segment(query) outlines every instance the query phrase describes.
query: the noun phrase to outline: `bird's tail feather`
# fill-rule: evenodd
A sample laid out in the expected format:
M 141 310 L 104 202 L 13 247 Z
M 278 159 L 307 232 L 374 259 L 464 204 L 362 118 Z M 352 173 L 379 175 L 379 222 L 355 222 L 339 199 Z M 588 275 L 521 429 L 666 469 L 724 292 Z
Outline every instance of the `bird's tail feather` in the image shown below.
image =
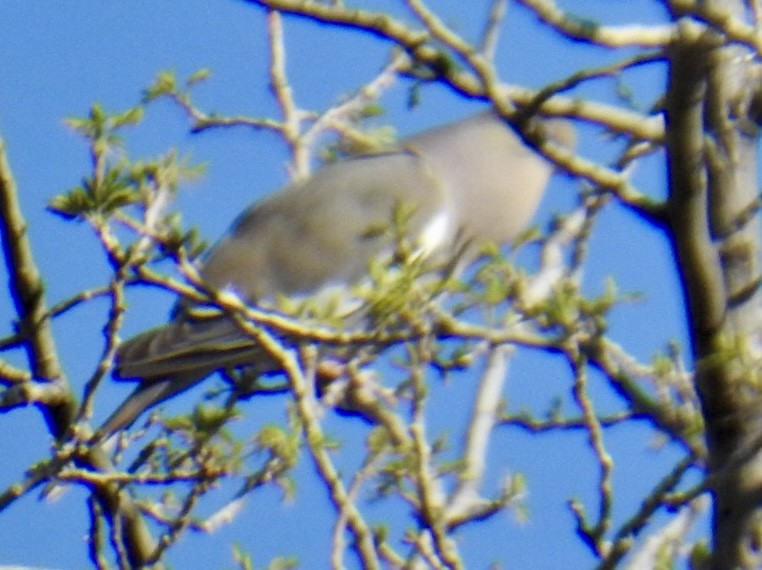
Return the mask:
M 146 410 L 192 387 L 217 370 L 246 365 L 256 366 L 259 372 L 267 372 L 273 367 L 267 365 L 267 357 L 251 338 L 247 337 L 231 319 L 216 319 L 182 320 L 145 332 L 123 344 L 117 352 L 115 378 L 127 381 L 139 380 L 139 385 L 133 392 L 105 422 L 97 432 L 99 439 L 107 438 L 112 434 L 129 426 Z
M 140 384 L 126 400 L 119 406 L 96 432 L 96 439 L 106 439 L 116 432 L 128 427 L 146 410 L 192 387 L 204 379 L 207 374 L 200 375 L 193 374 L 191 375 L 175 375 L 155 380 L 149 383 Z

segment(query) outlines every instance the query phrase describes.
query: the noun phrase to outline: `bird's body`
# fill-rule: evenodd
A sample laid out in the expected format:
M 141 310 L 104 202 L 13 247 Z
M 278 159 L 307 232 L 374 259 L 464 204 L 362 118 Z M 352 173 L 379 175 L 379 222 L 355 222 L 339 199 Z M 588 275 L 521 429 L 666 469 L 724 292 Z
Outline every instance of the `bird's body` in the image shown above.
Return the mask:
M 376 231 L 390 225 L 397 209 L 405 207 L 410 214 L 404 223 L 408 241 L 433 264 L 447 262 L 447 258 L 485 242 L 504 243 L 519 234 L 530 222 L 553 170 L 551 165 L 527 147 L 496 115 L 488 112 L 399 141 L 393 150 L 328 164 L 305 181 L 290 185 L 246 210 L 233 225 L 229 233 L 209 253 L 200 271 L 205 283 L 213 288 L 230 291 L 254 305 L 279 296 L 310 295 L 328 287 L 347 287 L 364 278 L 373 259 L 390 254 L 395 246 L 393 232 Z M 137 379 L 141 384 L 98 431 L 106 435 L 130 425 L 144 410 L 192 386 L 216 370 L 255 363 L 260 354 L 250 338 L 243 334 L 232 319 L 222 316 L 215 319 L 193 317 L 181 301 L 170 324 L 145 332 L 121 345 L 117 357 L 117 375 L 124 379 Z M 573 132 L 567 121 L 553 120 L 544 122 L 551 137 L 565 146 L 573 144 Z

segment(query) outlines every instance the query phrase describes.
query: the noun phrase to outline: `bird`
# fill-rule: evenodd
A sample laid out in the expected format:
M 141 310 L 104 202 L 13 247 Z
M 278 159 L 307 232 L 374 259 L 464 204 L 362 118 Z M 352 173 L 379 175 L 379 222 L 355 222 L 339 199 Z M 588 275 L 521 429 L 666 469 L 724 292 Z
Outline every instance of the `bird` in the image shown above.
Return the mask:
M 395 244 L 388 232 L 372 231 L 393 218 L 395 209 L 405 204 L 411 214 L 405 224 L 406 237 L 419 257 L 444 264 L 458 252 L 458 265 L 465 266 L 475 259 L 480 244 L 507 244 L 529 226 L 555 167 L 523 142 L 516 132 L 494 111 L 488 110 L 401 140 L 382 151 L 356 156 L 326 164 L 305 180 L 294 182 L 247 208 L 234 222 L 229 231 L 204 257 L 199 272 L 206 287 L 232 293 L 255 306 L 278 297 L 309 296 L 331 288 L 345 291 L 366 276 L 374 259 L 389 255 Z M 114 379 L 138 382 L 137 387 L 95 433 L 105 438 L 130 426 L 143 412 L 201 382 L 216 371 L 257 365 L 263 354 L 229 315 L 200 318 L 192 303 L 180 299 L 169 322 L 128 340 L 117 349 Z M 546 136 L 563 147 L 573 148 L 576 134 L 570 120 L 546 117 L 540 121 Z M 267 372 L 271 364 L 261 363 L 260 372 Z

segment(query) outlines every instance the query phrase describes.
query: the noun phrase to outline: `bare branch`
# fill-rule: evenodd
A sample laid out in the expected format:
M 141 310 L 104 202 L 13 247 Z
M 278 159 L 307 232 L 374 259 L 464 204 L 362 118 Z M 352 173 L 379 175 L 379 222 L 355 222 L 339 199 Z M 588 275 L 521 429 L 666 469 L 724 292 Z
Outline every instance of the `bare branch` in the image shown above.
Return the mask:
M 492 0 L 490 7 L 489 13 L 482 36 L 481 44 L 479 48 L 485 58 L 489 60 L 493 60 L 495 56 L 501 26 L 506 16 L 508 3 L 507 0 Z
M 57 397 L 49 408 L 43 407 L 51 434 L 58 438 L 63 436 L 71 424 L 75 411 L 75 405 L 66 379 L 61 369 L 49 320 L 46 318 L 48 311 L 45 303 L 43 283 L 37 267 L 27 235 L 27 225 L 19 205 L 16 187 L 7 159 L 4 142 L 0 138 L 0 232 L 6 265 L 10 279 L 10 288 L 20 322 L 22 335 L 28 339 L 26 347 L 32 375 L 37 379 L 57 386 L 57 392 L 68 396 Z
M 542 21 L 568 38 L 578 41 L 586 41 L 600 46 L 612 48 L 632 47 L 649 48 L 665 48 L 671 43 L 674 28 L 670 25 L 659 26 L 655 25 L 643 26 L 632 25 L 626 26 L 607 26 L 594 21 L 571 16 L 560 9 L 554 0 L 519 0 L 520 4 L 531 10 Z
M 448 500 L 447 513 L 447 520 L 458 518 L 466 511 L 470 510 L 474 501 L 479 495 L 478 491 L 485 473 L 488 454 L 488 445 L 500 411 L 502 401 L 501 396 L 507 375 L 507 363 L 513 348 L 504 345 L 491 348 L 485 370 L 482 374 L 468 425 L 465 448 L 463 454 L 463 468 L 459 474 L 458 485 Z

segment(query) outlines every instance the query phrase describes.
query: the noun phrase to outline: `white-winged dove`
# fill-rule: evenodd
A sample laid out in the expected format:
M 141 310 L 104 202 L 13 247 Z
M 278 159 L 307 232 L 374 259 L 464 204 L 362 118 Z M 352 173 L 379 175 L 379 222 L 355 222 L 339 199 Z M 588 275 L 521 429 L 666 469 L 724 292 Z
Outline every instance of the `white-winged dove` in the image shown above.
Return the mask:
M 307 180 L 290 185 L 248 208 L 234 223 L 229 233 L 210 251 L 199 273 L 211 288 L 232 291 L 251 304 L 281 296 L 310 295 L 328 287 L 348 287 L 364 278 L 373 259 L 388 254 L 395 245 L 388 232 L 369 231 L 391 222 L 396 208 L 405 205 L 412 214 L 405 224 L 409 241 L 419 253 L 443 264 L 458 252 L 475 252 L 482 242 L 505 243 L 518 235 L 530 223 L 554 168 L 532 150 L 493 112 L 484 113 L 404 139 L 386 152 L 348 159 L 325 166 Z M 185 303 L 179 303 L 169 324 L 147 331 L 124 343 L 117 352 L 117 377 L 141 383 L 98 431 L 103 437 L 131 425 L 143 411 L 193 386 L 217 370 L 255 364 L 261 353 L 230 317 L 199 318 L 189 313 Z M 553 119 L 542 121 L 548 137 L 569 148 L 574 145 L 574 132 L 567 120 Z M 472 260 L 468 253 L 460 259 Z

